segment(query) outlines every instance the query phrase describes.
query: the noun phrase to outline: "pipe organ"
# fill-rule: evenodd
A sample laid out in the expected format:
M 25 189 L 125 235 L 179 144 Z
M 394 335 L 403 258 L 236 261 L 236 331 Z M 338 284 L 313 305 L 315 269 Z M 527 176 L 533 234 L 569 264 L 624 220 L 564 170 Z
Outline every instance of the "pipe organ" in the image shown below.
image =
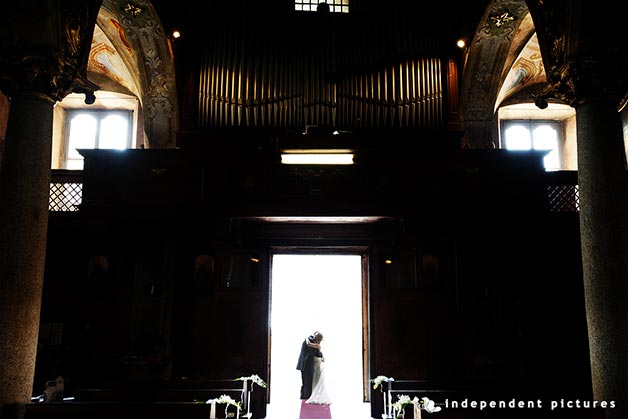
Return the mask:
M 198 58 L 197 102 L 196 121 L 198 128 L 247 127 L 267 127 L 301 129 L 307 125 L 319 125 L 341 129 L 364 128 L 414 128 L 437 129 L 446 125 L 447 108 L 451 106 L 451 100 L 446 97 L 452 79 L 447 59 L 428 46 L 422 45 L 419 37 L 405 31 L 394 39 L 380 39 L 380 31 L 351 31 L 342 27 L 342 22 L 333 24 L 305 26 L 307 30 L 300 32 L 273 27 L 269 30 L 244 30 L 237 25 L 207 34 Z

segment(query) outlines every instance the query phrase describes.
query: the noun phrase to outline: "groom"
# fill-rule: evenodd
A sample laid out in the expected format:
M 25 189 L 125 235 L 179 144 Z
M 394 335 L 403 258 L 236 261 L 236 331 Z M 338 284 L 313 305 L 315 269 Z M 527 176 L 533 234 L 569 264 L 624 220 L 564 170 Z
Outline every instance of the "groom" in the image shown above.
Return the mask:
M 300 398 L 306 400 L 311 396 L 312 390 L 312 385 L 314 370 L 314 358 L 319 350 L 307 344 L 315 344 L 320 343 L 322 339 L 322 334 L 317 331 L 305 339 L 302 344 L 296 369 L 301 371 L 302 383 L 300 394 Z

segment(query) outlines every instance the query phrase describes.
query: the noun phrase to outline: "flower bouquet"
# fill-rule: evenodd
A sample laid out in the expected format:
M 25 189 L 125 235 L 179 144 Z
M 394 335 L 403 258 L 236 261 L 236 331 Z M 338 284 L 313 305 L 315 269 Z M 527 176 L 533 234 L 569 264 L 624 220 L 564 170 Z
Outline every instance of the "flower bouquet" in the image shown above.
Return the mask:
M 234 379 L 237 381 L 242 381 L 246 382 L 251 381 L 256 384 L 263 388 L 267 388 L 267 384 L 256 374 L 246 377 L 241 377 Z
M 373 384 L 373 389 L 380 387 L 383 394 L 383 402 L 384 400 L 382 417 L 383 419 L 392 418 L 391 406 L 392 402 L 391 397 L 390 386 L 385 393 L 383 383 L 388 383 L 394 381 L 394 378 L 385 376 L 384 375 L 380 375 L 370 380 Z
M 413 403 L 408 395 L 399 395 L 396 402 L 392 403 L 391 407 L 392 417 L 395 419 L 400 419 L 405 417 L 405 407 L 408 405 Z
M 423 397 L 420 399 L 415 396 L 413 400 L 407 395 L 399 395 L 397 401 L 391 405 L 392 409 L 392 419 L 401 419 L 405 417 L 405 407 L 411 404 L 413 405 L 413 413 L 414 419 L 421 419 L 421 409 L 429 413 L 433 413 L 441 411 L 441 407 L 435 405 L 435 402 L 427 397 Z
M 250 394 L 253 390 L 254 385 L 249 387 L 248 382 L 250 381 L 253 383 L 258 385 L 263 388 L 267 388 L 267 384 L 256 374 L 252 374 L 254 375 L 240 377 L 235 379 L 237 381 L 243 381 L 242 398 L 242 402 L 246 405 L 247 409 L 247 413 L 242 417 L 247 418 L 252 418 L 252 413 L 250 410 Z
M 228 395 L 223 394 L 219 398 L 215 399 L 210 399 L 206 401 L 207 404 L 211 404 L 210 419 L 216 419 L 216 414 L 215 409 L 216 403 L 221 404 L 226 404 L 225 409 L 225 419 L 229 417 L 228 409 L 231 405 L 235 406 L 236 410 L 236 419 L 239 419 L 239 415 L 241 408 L 240 403 L 233 399 Z

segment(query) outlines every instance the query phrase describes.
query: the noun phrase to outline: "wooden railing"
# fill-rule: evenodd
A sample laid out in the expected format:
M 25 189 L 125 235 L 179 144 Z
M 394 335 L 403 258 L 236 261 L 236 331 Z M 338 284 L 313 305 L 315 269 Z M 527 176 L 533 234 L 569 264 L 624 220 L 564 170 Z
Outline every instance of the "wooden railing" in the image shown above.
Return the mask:
M 363 182 L 367 182 L 358 169 L 338 168 L 330 167 L 324 170 L 318 169 L 321 174 L 305 168 L 289 168 L 280 166 L 271 168 L 274 176 L 260 176 L 259 183 L 254 190 L 231 191 L 234 197 L 249 193 L 253 201 L 258 198 L 256 194 L 263 194 L 265 200 L 272 194 L 278 201 L 289 195 L 292 200 L 296 192 L 278 189 L 277 185 L 293 185 L 288 181 L 298 173 L 306 198 L 311 199 L 315 189 L 317 199 L 335 199 L 339 188 L 349 191 L 359 197 L 359 191 L 374 191 Z M 198 205 L 210 199 L 211 191 L 199 190 L 184 196 L 194 198 L 195 202 L 181 202 L 181 193 L 175 196 L 169 196 L 167 192 L 174 188 L 178 191 L 187 188 L 194 191 L 195 183 L 205 185 L 210 174 L 205 169 L 199 168 L 196 178 L 187 175 L 179 179 L 189 184 L 176 186 L 171 179 L 161 187 L 155 183 L 161 179 L 150 179 L 144 185 L 146 189 L 134 195 L 130 189 L 135 182 L 138 188 L 142 187 L 139 180 L 127 179 L 126 183 L 117 188 L 113 184 L 108 190 L 121 188 L 126 192 L 117 198 L 115 205 L 128 206 L 119 199 L 131 199 L 131 205 L 137 194 L 143 196 L 153 190 L 164 195 L 143 199 L 156 205 L 163 201 L 164 205 L 173 200 L 172 204 L 187 206 Z M 53 170 L 52 174 L 49 209 L 50 213 L 69 215 L 80 212 L 82 206 L 90 204 L 84 202 L 83 193 L 84 176 L 82 171 Z M 540 181 L 545 183 L 546 210 L 555 213 L 573 213 L 581 210 L 578 192 L 577 172 L 564 171 L 543 173 Z M 399 180 L 405 185 L 399 188 L 405 190 L 413 184 L 410 173 Z M 518 195 L 516 190 L 508 190 L 506 198 Z M 334 183 L 339 176 L 345 182 L 340 186 Z M 499 191 L 495 191 L 493 199 L 499 202 Z M 447 192 L 439 189 L 442 196 L 450 196 Z M 443 181 L 444 186 L 451 185 L 450 181 Z M 233 188 L 238 188 L 240 184 L 233 184 Z

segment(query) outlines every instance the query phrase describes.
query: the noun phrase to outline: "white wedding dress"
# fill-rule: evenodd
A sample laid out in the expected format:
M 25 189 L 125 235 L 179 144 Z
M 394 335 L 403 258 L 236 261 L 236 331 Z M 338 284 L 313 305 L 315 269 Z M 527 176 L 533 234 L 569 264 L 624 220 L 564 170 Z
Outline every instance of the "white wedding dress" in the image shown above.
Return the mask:
M 309 399 L 307 399 L 306 403 L 315 404 L 331 404 L 331 400 L 327 392 L 325 381 L 324 366 L 323 358 L 319 357 L 314 357 L 314 363 L 313 386 L 312 393 Z

